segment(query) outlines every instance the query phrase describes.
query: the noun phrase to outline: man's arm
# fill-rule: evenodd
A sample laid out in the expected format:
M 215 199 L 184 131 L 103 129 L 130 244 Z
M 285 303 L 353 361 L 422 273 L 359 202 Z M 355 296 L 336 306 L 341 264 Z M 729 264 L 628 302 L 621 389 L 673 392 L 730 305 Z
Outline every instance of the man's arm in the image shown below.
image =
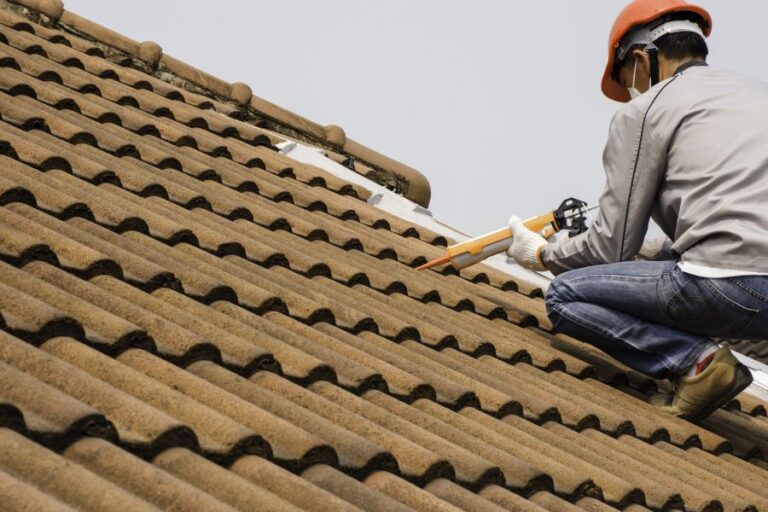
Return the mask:
M 599 200 L 600 211 L 591 228 L 583 234 L 545 246 L 541 252 L 542 262 L 555 274 L 580 267 L 630 260 L 638 253 L 647 230 L 653 204 L 666 167 L 667 141 L 657 140 L 647 121 L 647 112 L 652 103 L 641 110 L 635 105 L 629 105 L 618 112 L 612 120 L 608 140 L 603 157 L 606 179 L 606 185 Z

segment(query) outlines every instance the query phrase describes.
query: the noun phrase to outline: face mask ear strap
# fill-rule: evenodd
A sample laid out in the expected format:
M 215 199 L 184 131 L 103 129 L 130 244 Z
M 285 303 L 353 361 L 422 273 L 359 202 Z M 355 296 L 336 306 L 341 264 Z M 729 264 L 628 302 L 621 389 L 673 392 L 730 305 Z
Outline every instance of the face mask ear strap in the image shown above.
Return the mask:
M 660 79 L 659 59 L 658 55 L 659 51 L 657 47 L 652 43 L 645 47 L 645 51 L 648 53 L 650 61 L 650 71 L 651 85 L 654 86 L 659 83 Z
M 636 86 L 636 76 L 638 61 L 637 57 L 635 57 L 635 59 L 633 71 L 632 84 L 632 88 L 635 88 Z

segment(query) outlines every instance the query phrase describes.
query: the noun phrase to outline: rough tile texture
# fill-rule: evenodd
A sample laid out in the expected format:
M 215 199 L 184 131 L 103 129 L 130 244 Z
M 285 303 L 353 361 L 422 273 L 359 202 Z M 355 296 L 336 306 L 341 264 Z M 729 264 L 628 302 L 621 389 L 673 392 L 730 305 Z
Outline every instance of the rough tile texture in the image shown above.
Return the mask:
M 753 341 L 751 340 L 729 340 L 729 342 L 734 349 L 746 355 L 763 363 L 768 364 L 768 340 Z
M 25 0 L 24 7 L 0 0 L 0 453 L 0 505 L 15 510 L 416 510 L 420 511 L 583 510 L 768 510 L 768 422 L 764 403 L 745 394 L 698 426 L 662 415 L 644 401 L 657 385 L 576 340 L 551 334 L 539 291 L 489 268 L 419 273 L 412 268 L 443 253 L 446 239 L 367 205 L 367 192 L 321 170 L 287 159 L 274 146 L 290 136 L 323 147 L 332 159 L 352 166 L 353 150 L 366 152 L 336 127 L 322 127 L 253 96 L 248 85 L 226 83 L 167 56 L 156 43 L 132 41 L 64 10 L 59 1 Z M 369 153 L 370 173 L 392 161 Z

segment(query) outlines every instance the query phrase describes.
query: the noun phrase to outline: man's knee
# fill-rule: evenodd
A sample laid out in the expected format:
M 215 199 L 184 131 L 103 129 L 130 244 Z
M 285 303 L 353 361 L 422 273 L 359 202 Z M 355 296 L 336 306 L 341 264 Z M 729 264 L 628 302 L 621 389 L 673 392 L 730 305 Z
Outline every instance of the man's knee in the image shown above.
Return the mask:
M 546 310 L 551 322 L 556 326 L 559 322 L 560 318 L 559 312 L 560 306 L 567 302 L 565 290 L 566 286 L 566 281 L 564 277 L 562 277 L 566 274 L 562 274 L 556 277 L 550 284 L 545 295 L 545 302 Z

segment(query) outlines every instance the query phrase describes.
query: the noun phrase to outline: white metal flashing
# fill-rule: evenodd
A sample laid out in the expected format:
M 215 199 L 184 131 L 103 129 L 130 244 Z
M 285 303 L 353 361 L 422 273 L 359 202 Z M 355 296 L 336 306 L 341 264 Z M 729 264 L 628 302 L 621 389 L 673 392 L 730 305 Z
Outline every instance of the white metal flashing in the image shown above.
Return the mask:
M 469 235 L 434 218 L 429 210 L 422 207 L 326 157 L 321 149 L 291 141 L 277 144 L 281 153 L 297 161 L 320 168 L 344 180 L 369 190 L 372 194 L 368 202 L 372 205 L 407 221 L 459 242 L 471 238 Z M 545 291 L 548 287 L 551 280 L 551 274 L 541 274 L 524 269 L 510 260 L 503 253 L 487 259 L 483 263 L 508 274 L 514 278 L 529 282 Z M 750 369 L 755 381 L 746 391 L 751 394 L 768 402 L 768 366 L 747 356 L 736 353 L 737 358 Z
M 277 144 L 281 153 L 300 162 L 320 168 L 340 178 L 369 190 L 373 194 L 368 202 L 372 205 L 419 226 L 429 229 L 434 232 L 459 242 L 471 238 L 469 235 L 434 218 L 431 212 L 427 209 L 422 207 L 353 171 L 326 157 L 321 149 L 290 141 Z M 510 261 L 503 253 L 485 260 L 484 264 L 506 273 L 517 279 L 526 281 L 545 290 L 549 284 L 549 279 L 539 274 L 523 268 Z

